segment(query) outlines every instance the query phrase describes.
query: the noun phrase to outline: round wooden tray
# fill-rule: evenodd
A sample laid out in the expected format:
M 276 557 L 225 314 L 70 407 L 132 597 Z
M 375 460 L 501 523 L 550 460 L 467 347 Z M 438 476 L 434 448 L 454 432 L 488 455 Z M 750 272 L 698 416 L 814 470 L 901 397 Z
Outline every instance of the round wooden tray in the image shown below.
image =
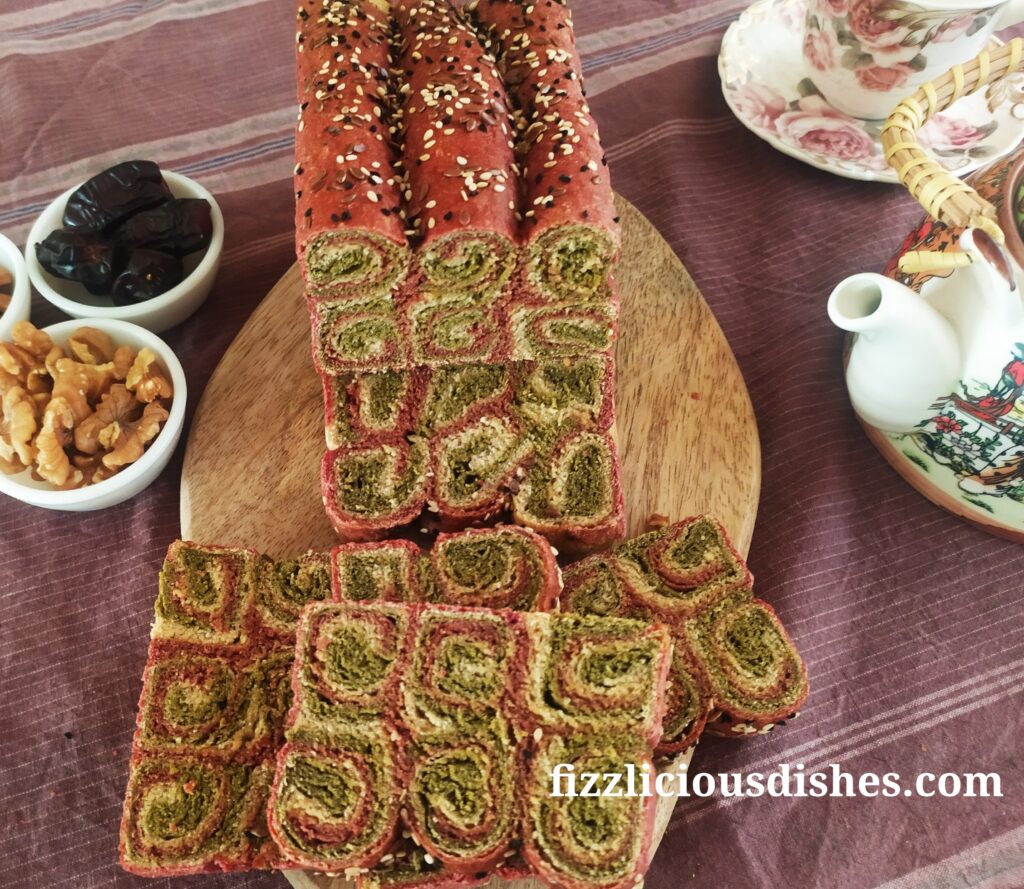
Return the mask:
M 617 272 L 622 300 L 617 356 L 617 424 L 630 537 L 642 532 L 650 515 L 657 513 L 674 520 L 705 511 L 719 516 L 743 554 L 748 549 L 755 520 L 760 486 L 760 448 L 753 410 L 739 368 L 719 326 L 688 272 L 653 226 L 627 201 L 617 198 L 623 229 L 623 251 Z M 186 540 L 251 547 L 277 558 L 312 549 L 327 549 L 338 542 L 321 506 L 319 468 L 324 447 L 321 386 L 310 359 L 309 330 L 298 267 L 294 265 L 261 303 L 220 362 L 203 395 L 189 435 L 181 483 L 181 533 Z M 340 889 L 346 881 L 290 871 L 287 879 L 303 889 Z M 668 798 L 659 805 L 656 839 L 660 841 L 676 801 Z M 536 880 L 522 880 L 519 889 L 540 885 Z

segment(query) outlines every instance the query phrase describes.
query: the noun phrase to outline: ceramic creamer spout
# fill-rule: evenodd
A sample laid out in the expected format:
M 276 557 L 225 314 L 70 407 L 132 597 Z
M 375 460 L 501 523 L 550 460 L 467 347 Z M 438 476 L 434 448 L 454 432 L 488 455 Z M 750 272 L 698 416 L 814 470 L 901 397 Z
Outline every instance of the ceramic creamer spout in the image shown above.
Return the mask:
M 961 352 L 956 333 L 948 321 L 914 291 L 882 275 L 867 273 L 848 277 L 834 289 L 828 301 L 829 318 L 839 327 L 857 335 L 850 351 L 846 372 L 847 385 L 855 411 L 868 424 L 888 432 L 910 432 L 927 414 L 934 401 L 952 390 L 960 375 Z

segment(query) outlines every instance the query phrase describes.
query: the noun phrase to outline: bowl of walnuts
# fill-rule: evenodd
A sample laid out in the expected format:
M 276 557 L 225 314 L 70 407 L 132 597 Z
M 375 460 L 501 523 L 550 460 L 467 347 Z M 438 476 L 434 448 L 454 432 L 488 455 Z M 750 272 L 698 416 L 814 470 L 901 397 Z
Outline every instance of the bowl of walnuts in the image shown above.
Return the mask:
M 0 492 L 38 507 L 70 511 L 86 511 L 106 508 L 135 496 L 155 480 L 170 460 L 185 424 L 186 384 L 182 365 L 165 342 L 149 331 L 128 322 L 106 319 L 65 321 L 40 330 L 27 321 L 14 325 L 9 342 L 0 342 Z

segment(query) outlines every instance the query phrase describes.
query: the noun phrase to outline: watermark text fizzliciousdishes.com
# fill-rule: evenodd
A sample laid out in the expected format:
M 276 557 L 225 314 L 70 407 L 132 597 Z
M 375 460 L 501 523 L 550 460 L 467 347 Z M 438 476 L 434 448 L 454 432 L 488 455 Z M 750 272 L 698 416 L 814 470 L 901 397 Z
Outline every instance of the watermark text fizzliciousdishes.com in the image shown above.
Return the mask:
M 790 797 L 795 798 L 892 797 L 1003 797 L 1001 777 L 998 773 L 966 772 L 921 772 L 908 777 L 892 771 L 882 774 L 870 772 L 854 774 L 835 764 L 809 772 L 803 764 L 783 764 L 771 772 L 688 773 L 685 766 L 659 772 L 646 766 L 638 767 L 631 763 L 616 771 L 606 773 L 578 771 L 572 763 L 560 763 L 551 772 L 551 797 L 622 797 L 651 796 L 708 798 L 717 795 L 724 797 Z

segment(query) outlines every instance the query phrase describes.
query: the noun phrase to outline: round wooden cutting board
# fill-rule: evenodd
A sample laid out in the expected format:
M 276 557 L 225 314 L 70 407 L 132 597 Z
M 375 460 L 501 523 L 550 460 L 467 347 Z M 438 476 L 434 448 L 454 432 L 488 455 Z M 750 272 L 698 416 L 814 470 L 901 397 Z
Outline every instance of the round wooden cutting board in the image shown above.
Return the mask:
M 638 210 L 620 197 L 616 200 L 622 218 L 623 250 L 617 273 L 622 302 L 617 346 L 617 425 L 630 538 L 644 531 L 648 517 L 658 513 L 673 520 L 708 511 L 721 519 L 743 554 L 747 552 L 755 521 L 760 485 L 760 447 L 752 406 L 736 361 L 708 305 L 672 249 Z M 321 385 L 311 362 L 309 328 L 298 267 L 294 265 L 261 303 L 219 363 L 201 399 L 188 439 L 181 484 L 181 537 L 199 542 L 251 547 L 276 558 L 334 546 L 338 542 L 322 508 L 319 473 L 324 444 Z M 298 872 L 285 873 L 290 882 L 301 889 L 341 889 L 347 881 Z M 666 798 L 659 803 L 655 848 L 666 827 L 676 800 Z M 538 880 L 519 880 L 516 889 L 540 887 Z

